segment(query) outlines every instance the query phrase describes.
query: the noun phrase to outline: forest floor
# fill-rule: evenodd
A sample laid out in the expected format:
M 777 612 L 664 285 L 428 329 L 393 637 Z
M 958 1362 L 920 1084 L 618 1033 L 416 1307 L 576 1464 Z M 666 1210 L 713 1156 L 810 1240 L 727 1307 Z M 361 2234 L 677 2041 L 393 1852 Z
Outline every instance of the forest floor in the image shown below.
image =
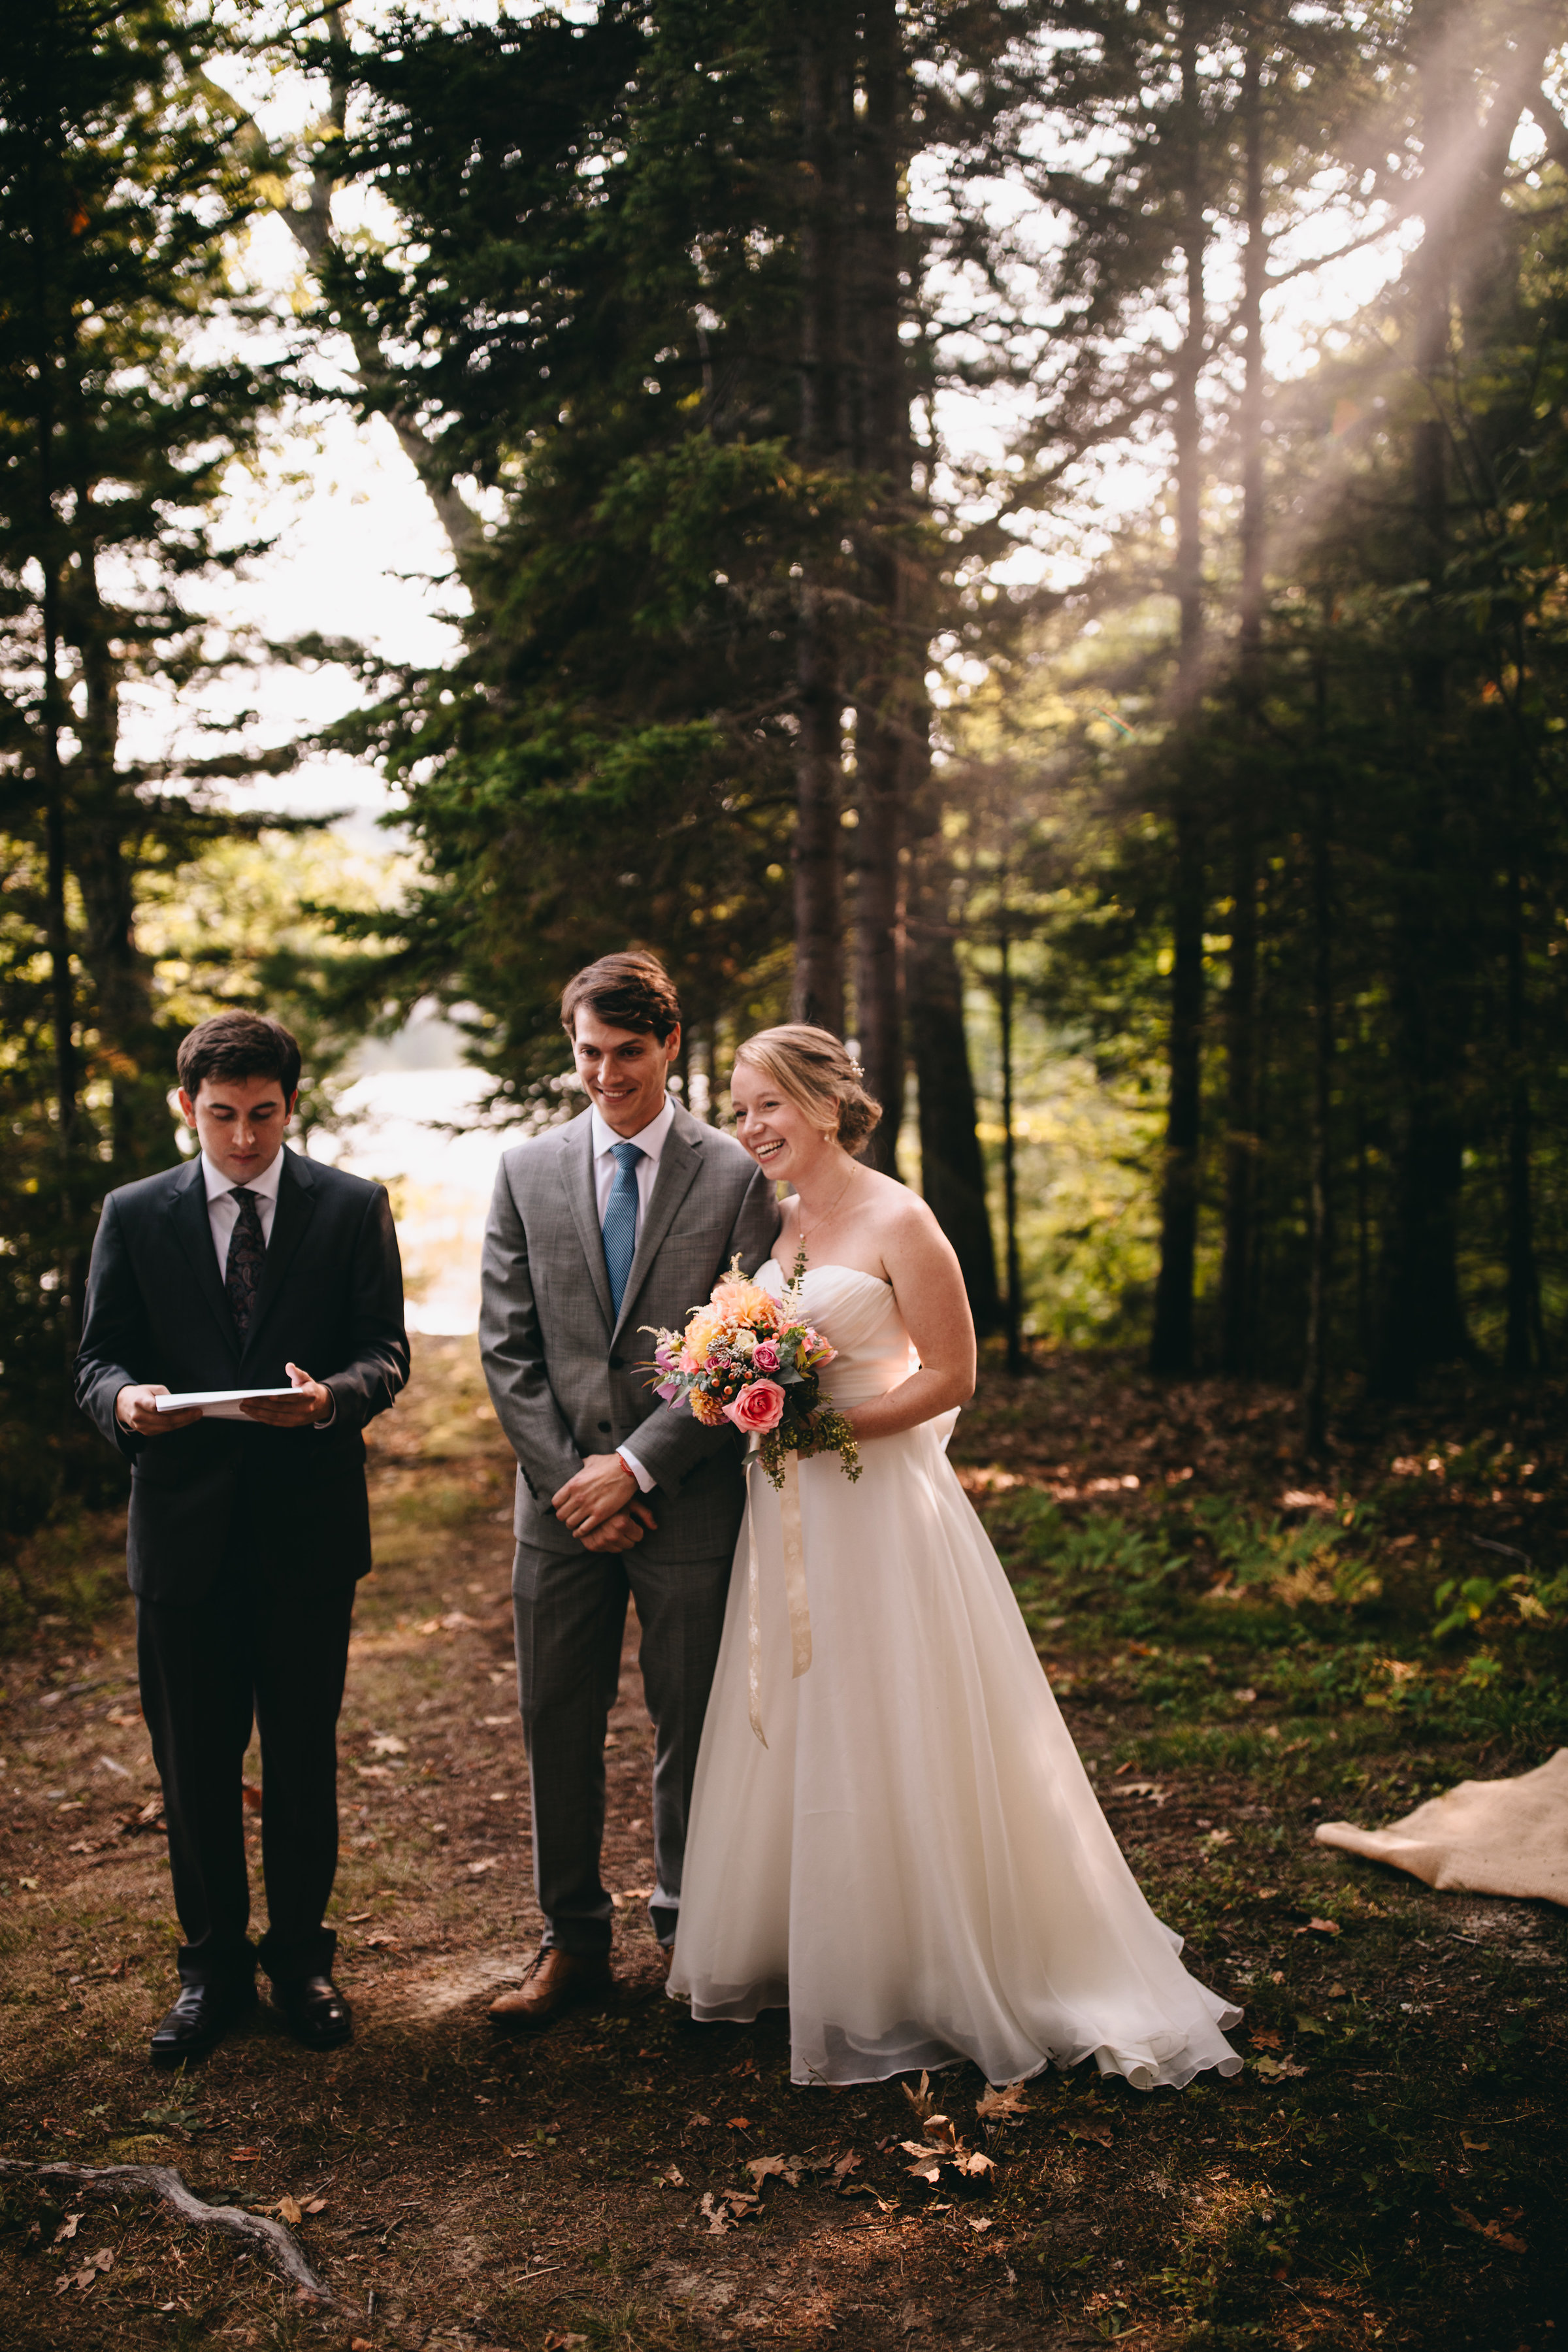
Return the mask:
M 345 1843 L 333 1913 L 356 2038 L 326 2058 L 300 2050 L 266 2011 L 187 2074 L 153 2074 L 145 2038 L 172 1994 L 174 1925 L 111 1518 L 34 1547 L 32 1631 L 14 1625 L 0 1704 L 0 2146 L 12 2160 L 170 2165 L 202 2199 L 284 2213 L 340 2306 L 325 2316 L 230 2243 L 149 2199 L 78 2200 L 19 2173 L 0 2179 L 0 2341 L 20 2352 L 213 2348 L 699 2352 L 719 2345 L 932 2347 L 1408 2347 L 1540 2352 L 1563 2340 L 1568 1917 L 1550 1906 L 1441 1894 L 1312 1842 L 1321 1819 L 1384 1822 L 1459 1778 L 1526 1770 L 1568 1737 L 1561 1633 L 1520 1617 L 1493 1543 L 1555 1566 L 1568 1523 L 1563 1396 L 1458 1386 L 1418 1412 L 1348 1421 L 1326 1484 L 1296 1465 L 1289 1400 L 1213 1382 L 1156 1389 L 1117 1359 L 1051 1356 L 1016 1384 L 990 1368 L 952 1451 L 1005 1557 L 1073 1730 L 1134 1868 L 1201 1979 L 1246 2005 L 1241 2074 L 1144 2097 L 1087 2069 L 1028 2084 L 1013 2116 L 981 2121 L 973 2068 L 939 2077 L 942 2107 L 991 2173 L 917 2178 L 903 2142 L 925 2140 L 902 2083 L 832 2094 L 790 2087 L 784 2021 L 694 2029 L 664 1996 L 647 1925 L 649 1733 L 629 1643 L 612 1730 L 605 1880 L 618 1894 L 616 2000 L 532 2041 L 497 2042 L 484 2008 L 523 1968 L 536 1937 L 509 1598 L 510 1469 L 468 1342 L 421 1342 L 410 1398 L 374 1433 L 378 1570 L 363 1589 L 341 1737 Z M 1443 1573 L 1470 1579 L 1474 1621 L 1438 1635 L 1432 1591 Z

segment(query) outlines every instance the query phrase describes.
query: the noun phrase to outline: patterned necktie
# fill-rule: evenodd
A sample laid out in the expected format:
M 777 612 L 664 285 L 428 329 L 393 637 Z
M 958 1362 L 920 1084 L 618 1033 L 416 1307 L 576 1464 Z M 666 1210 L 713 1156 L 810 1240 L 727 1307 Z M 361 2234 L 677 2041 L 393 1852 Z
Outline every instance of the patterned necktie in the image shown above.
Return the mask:
M 638 1146 L 622 1141 L 612 1148 L 617 1167 L 602 1228 L 607 1274 L 615 1315 L 617 1320 L 635 1252 L 638 1207 L 637 1162 L 645 1156 Z
M 225 1285 L 229 1306 L 237 1330 L 242 1339 L 247 1334 L 255 1307 L 266 1247 L 257 1201 L 258 1196 L 247 1187 L 234 1187 L 231 1195 L 239 1212 L 230 1241 L 226 1264 Z

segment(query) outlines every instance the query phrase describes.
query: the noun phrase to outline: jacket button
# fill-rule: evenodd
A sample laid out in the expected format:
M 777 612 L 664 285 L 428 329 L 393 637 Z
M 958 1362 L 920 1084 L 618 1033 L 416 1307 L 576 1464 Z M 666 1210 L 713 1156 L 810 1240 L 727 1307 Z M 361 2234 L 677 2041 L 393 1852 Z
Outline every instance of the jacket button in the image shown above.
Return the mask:
M 608 1369 L 615 1372 L 624 1369 L 624 1360 L 619 1355 L 612 1355 L 608 1360 Z
M 602 1433 L 608 1433 L 611 1428 L 611 1423 L 605 1420 L 600 1420 L 597 1424 L 598 1431 Z

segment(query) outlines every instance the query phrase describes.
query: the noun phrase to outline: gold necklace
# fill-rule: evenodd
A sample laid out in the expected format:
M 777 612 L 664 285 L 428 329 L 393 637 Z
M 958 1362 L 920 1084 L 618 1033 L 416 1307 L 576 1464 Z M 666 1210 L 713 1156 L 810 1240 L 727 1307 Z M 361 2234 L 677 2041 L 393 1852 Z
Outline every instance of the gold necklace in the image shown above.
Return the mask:
M 791 1287 L 798 1287 L 806 1271 L 806 1243 L 810 1234 L 819 1230 L 823 1224 L 830 1221 L 846 1194 L 858 1170 L 852 1164 L 844 1182 L 827 1211 L 809 1226 L 805 1224 L 803 1214 L 797 1238 L 797 1249 L 791 1281 Z

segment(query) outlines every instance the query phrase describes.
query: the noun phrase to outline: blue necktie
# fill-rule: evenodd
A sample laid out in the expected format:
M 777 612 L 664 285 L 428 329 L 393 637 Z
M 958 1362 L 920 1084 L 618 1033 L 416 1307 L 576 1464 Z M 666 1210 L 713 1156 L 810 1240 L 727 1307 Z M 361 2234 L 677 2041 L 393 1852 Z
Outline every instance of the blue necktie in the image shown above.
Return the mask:
M 617 1167 L 602 1228 L 605 1262 L 615 1315 L 617 1320 L 636 1248 L 638 1201 L 637 1163 L 645 1154 L 634 1143 L 619 1142 L 612 1148 Z

